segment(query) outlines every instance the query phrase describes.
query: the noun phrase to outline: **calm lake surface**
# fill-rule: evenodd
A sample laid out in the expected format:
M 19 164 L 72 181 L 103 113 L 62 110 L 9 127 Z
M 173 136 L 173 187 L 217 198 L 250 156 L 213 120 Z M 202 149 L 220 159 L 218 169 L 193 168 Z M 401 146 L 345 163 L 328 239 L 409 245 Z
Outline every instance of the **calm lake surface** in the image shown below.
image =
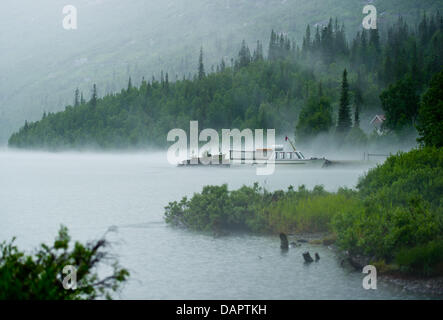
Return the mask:
M 95 239 L 104 234 L 110 226 L 116 226 L 118 231 L 108 237 L 114 242 L 113 251 L 119 258 L 121 265 L 129 269 L 131 278 L 117 298 L 130 299 L 408 299 L 429 297 L 410 294 L 398 287 L 378 281 L 378 290 L 365 291 L 362 287 L 363 274 L 340 266 L 340 260 L 334 251 L 322 246 L 305 245 L 282 254 L 278 237 L 235 235 L 216 238 L 212 236 L 169 227 L 163 221 L 164 208 L 168 203 L 200 191 L 204 185 L 227 183 L 231 189 L 258 182 L 269 190 L 282 189 L 303 184 L 310 188 L 321 183 L 330 192 L 341 186 L 353 187 L 366 169 L 328 169 L 306 170 L 277 167 L 273 176 L 258 176 L 252 167 L 222 168 L 179 168 L 169 165 L 166 160 L 166 153 L 139 154 L 69 154 L 33 153 L 0 151 L 0 242 L 16 236 L 19 247 L 30 250 L 42 242 L 52 242 L 61 224 L 68 226 L 73 239 L 83 241 Z M 321 261 L 305 266 L 301 253 L 307 250 L 319 252 Z

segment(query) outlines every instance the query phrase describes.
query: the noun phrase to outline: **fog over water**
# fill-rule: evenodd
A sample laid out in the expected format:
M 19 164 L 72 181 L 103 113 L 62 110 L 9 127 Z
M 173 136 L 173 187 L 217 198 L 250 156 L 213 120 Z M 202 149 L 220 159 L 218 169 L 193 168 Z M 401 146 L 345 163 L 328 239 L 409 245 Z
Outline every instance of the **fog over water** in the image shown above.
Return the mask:
M 334 251 L 322 246 L 312 248 L 308 245 L 292 249 L 286 254 L 281 254 L 278 237 L 243 235 L 233 235 L 215 238 L 209 235 L 168 227 L 163 220 L 164 208 L 169 202 L 200 191 L 204 185 L 228 183 L 230 189 L 258 182 L 269 190 L 282 189 L 303 184 L 310 188 L 317 184 L 323 184 L 327 190 L 334 191 L 340 186 L 353 187 L 365 169 L 327 169 L 305 170 L 278 167 L 272 176 L 256 176 L 255 169 L 250 167 L 222 168 L 180 168 L 168 165 L 165 153 L 105 154 L 89 153 L 34 153 L 2 151 L 0 158 L 0 239 L 5 240 L 17 235 L 17 245 L 29 250 L 41 243 L 53 240 L 61 223 L 69 228 L 73 239 L 84 241 L 99 238 L 110 226 L 116 226 L 118 231 L 109 235 L 115 252 L 123 266 L 129 269 L 131 276 L 120 297 L 138 299 L 345 299 L 417 298 L 382 282 L 377 291 L 367 291 L 362 288 L 363 275 L 350 269 L 340 267 L 340 260 Z M 308 266 L 303 263 L 301 252 L 308 250 L 320 252 L 321 262 Z
M 342 187 L 354 188 L 365 173 L 392 154 L 417 148 L 418 131 L 411 123 L 423 122 L 427 99 L 411 98 L 428 90 L 428 81 L 440 62 L 438 21 L 443 8 L 443 1 L 429 0 L 124 0 L 0 0 L 0 243 L 14 239 L 18 248 L 32 255 L 41 243 L 52 244 L 62 224 L 67 227 L 72 240 L 84 243 L 106 236 L 112 245 L 109 249 L 131 276 L 114 299 L 239 299 L 442 299 L 434 296 L 413 293 L 379 278 L 378 290 L 364 290 L 361 283 L 365 275 L 352 268 L 334 247 L 306 243 L 282 253 L 278 236 L 234 232 L 224 235 L 196 232 L 167 225 L 164 219 L 165 208 L 171 202 L 191 197 L 205 186 L 227 184 L 230 191 L 256 183 L 268 191 L 295 189 L 303 185 L 310 190 L 319 184 L 332 193 Z M 254 143 L 250 145 L 245 133 L 245 155 L 262 148 L 256 129 L 264 128 L 265 148 L 280 150 L 277 159 L 289 159 L 278 146 L 284 146 L 284 152 L 300 150 L 311 163 L 326 163 L 328 167 L 316 168 L 300 165 L 278 165 L 272 175 L 259 176 L 255 166 L 207 167 L 179 167 L 167 161 L 167 150 L 142 149 L 150 147 L 183 146 L 181 134 L 169 140 L 166 135 L 179 129 L 186 138 L 187 153 L 176 152 L 185 161 L 208 143 L 202 131 L 210 127 L 215 130 L 211 154 L 242 150 L 235 143 L 235 128 L 253 128 Z M 407 167 L 419 191 L 426 189 L 429 171 Z M 376 7 L 370 23 L 377 22 L 376 30 L 363 31 L 362 20 L 368 17 L 363 8 L 369 4 Z M 395 256 L 405 245 L 412 244 L 405 236 L 388 248 Z M 307 251 L 320 254 L 320 261 L 306 265 L 301 254 Z M 66 17 L 76 21 L 77 28 L 65 28 Z M 222 128 L 232 129 L 225 137 L 235 144 L 223 142 Z M 106 267 L 100 267 L 100 276 L 108 276 Z M 374 247 L 372 236 L 364 245 Z M 305 239 L 321 235 L 296 235 Z M 24 148 L 60 152 L 29 151 Z M 432 220 L 428 229 L 432 231 L 436 225 Z M 296 241 L 295 235 L 289 235 L 289 242 Z M 67 15 L 66 4 L 74 10 Z M 192 126 L 198 119 L 199 127 L 194 130 Z M 380 219 L 393 219 L 383 213 Z

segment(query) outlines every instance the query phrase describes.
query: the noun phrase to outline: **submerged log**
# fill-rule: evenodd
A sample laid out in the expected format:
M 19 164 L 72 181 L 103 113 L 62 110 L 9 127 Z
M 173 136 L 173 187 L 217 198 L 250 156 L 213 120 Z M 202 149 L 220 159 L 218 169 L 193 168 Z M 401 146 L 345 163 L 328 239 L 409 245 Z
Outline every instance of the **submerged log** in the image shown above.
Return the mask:
M 302 245 L 296 243 L 296 242 L 293 241 L 290 243 L 291 247 L 298 247 Z
M 287 234 L 281 233 L 280 232 L 281 248 L 283 250 L 288 250 L 289 248 L 288 239 L 286 235 Z
M 312 263 L 314 261 L 312 257 L 309 252 L 305 252 L 304 254 L 303 252 L 303 257 L 306 263 Z

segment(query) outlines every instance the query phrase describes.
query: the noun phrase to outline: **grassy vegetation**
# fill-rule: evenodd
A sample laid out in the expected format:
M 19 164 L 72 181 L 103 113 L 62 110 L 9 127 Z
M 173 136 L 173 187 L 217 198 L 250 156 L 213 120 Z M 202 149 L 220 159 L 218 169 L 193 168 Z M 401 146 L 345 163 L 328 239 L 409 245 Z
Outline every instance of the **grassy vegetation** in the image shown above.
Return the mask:
M 256 184 L 252 187 L 244 187 L 230 192 L 226 186 L 205 186 L 201 194 L 196 194 L 190 199 L 184 198 L 179 202 L 172 202 L 166 208 L 165 216 L 168 223 L 187 227 L 195 230 L 214 231 L 238 229 L 257 233 L 330 232 L 337 240 L 337 246 L 354 254 L 362 254 L 370 257 L 373 261 L 401 271 L 430 275 L 442 272 L 443 254 L 443 215 L 441 194 L 443 194 L 443 149 L 430 147 L 391 156 L 383 165 L 377 166 L 360 179 L 357 190 L 341 189 L 333 193 L 327 192 L 320 185 L 309 191 L 303 185 L 296 190 L 291 187 L 286 191 L 267 192 Z
M 317 186 L 311 191 L 307 190 L 304 186 L 300 186 L 296 192 L 291 186 L 287 192 L 281 191 L 269 192 L 254 184 L 253 188 L 244 186 L 238 190 L 229 191 L 227 185 L 217 186 L 205 186 L 201 194 L 196 194 L 189 200 L 185 197 L 179 202 L 172 202 L 166 208 L 165 218 L 168 223 L 184 226 L 196 230 L 204 231 L 234 230 L 243 230 L 257 233 L 300 232 L 326 232 L 331 230 L 331 221 L 333 216 L 342 211 L 344 205 L 347 210 L 352 210 L 360 205 L 353 190 L 341 189 L 336 194 L 326 192 L 322 186 Z

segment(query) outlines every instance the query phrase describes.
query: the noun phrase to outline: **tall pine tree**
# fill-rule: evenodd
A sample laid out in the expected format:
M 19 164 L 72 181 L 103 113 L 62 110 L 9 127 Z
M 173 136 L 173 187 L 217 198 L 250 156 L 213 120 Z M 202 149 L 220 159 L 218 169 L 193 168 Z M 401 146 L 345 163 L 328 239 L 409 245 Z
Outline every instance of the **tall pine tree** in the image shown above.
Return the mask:
M 132 81 L 131 77 L 129 77 L 128 84 L 127 92 L 128 91 L 129 92 L 132 88 Z
M 94 83 L 93 88 L 92 94 L 90 102 L 93 107 L 95 107 L 97 104 L 97 92 L 96 83 L 95 85 Z
M 355 104 L 354 119 L 354 127 L 359 128 L 360 126 L 360 106 L 359 104 Z
M 347 79 L 347 70 L 345 69 L 343 73 L 342 85 L 341 90 L 340 103 L 338 116 L 337 133 L 341 135 L 346 135 L 349 131 L 352 125 L 352 121 L 350 112 L 349 103 L 349 85 Z
M 240 49 L 238 61 L 239 65 L 240 68 L 245 67 L 249 65 L 251 61 L 251 56 L 250 51 L 247 45 L 246 44 L 245 40 L 243 40 L 242 43 L 241 49 Z
M 201 47 L 200 52 L 199 61 L 198 72 L 198 76 L 199 80 L 203 80 L 201 79 L 205 78 L 205 72 L 203 60 L 203 47 Z
M 253 55 L 253 61 L 259 61 L 263 60 L 263 49 L 260 41 L 257 41 L 257 45 Z
M 80 103 L 80 93 L 78 87 L 75 91 L 74 106 L 78 106 Z

